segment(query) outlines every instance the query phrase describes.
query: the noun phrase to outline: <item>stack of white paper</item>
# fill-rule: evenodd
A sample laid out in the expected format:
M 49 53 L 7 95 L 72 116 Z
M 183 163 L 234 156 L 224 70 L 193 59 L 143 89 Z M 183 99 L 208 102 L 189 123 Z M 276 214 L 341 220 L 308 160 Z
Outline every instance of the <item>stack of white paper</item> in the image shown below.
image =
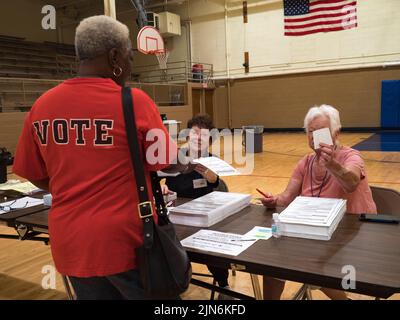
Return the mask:
M 340 199 L 307 197 L 298 196 L 279 216 L 280 226 L 280 231 L 282 235 L 289 236 L 321 240 L 329 240 L 340 222 L 346 211 L 346 200 Z
M 192 226 L 204 227 L 208 227 L 222 220 L 246 207 L 250 204 L 251 196 L 250 194 L 246 194 L 222 192 L 215 191 L 206 195 L 193 200 L 174 208 L 170 208 L 169 215 L 170 219 L 173 223 Z

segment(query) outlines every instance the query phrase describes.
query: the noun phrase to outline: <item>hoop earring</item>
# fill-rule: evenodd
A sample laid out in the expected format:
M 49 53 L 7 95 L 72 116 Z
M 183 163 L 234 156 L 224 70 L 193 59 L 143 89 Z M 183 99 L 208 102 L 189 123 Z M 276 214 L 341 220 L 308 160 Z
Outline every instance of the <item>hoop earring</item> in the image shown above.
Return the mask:
M 115 67 L 113 71 L 113 75 L 118 78 L 119 77 L 120 77 L 123 71 L 121 67 L 117 66 L 118 67 Z

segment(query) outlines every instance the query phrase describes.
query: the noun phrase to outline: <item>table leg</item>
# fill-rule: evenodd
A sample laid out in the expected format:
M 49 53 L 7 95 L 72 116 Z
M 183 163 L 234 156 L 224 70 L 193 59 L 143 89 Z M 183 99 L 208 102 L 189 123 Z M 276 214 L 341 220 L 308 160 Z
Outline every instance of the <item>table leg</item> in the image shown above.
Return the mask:
M 74 296 L 72 292 L 71 286 L 69 280 L 67 276 L 62 275 L 62 278 L 64 286 L 66 290 L 67 295 L 69 300 L 75 300 Z
M 258 275 L 254 274 L 250 274 L 251 279 L 253 288 L 254 294 L 256 300 L 261 300 L 263 299 L 259 282 Z

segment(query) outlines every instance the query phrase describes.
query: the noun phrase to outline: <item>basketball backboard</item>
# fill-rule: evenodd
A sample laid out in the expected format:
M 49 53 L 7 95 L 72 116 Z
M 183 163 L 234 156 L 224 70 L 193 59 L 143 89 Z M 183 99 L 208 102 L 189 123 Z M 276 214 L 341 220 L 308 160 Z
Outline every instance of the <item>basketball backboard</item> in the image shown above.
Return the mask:
M 137 38 L 137 46 L 139 51 L 145 54 L 153 54 L 157 52 L 164 51 L 164 42 L 159 32 L 156 28 L 149 26 L 144 26 L 139 32 Z

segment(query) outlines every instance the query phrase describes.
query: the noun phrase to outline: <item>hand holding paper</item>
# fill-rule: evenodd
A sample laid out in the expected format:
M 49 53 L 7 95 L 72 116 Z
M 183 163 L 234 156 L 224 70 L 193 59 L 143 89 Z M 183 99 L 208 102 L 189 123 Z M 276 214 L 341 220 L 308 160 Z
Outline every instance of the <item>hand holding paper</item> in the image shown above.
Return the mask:
M 201 164 L 198 164 L 195 169 L 195 171 L 201 174 L 208 182 L 213 183 L 218 179 L 218 175 L 214 172 L 208 168 Z
M 221 159 L 220 159 L 216 157 L 212 156 L 210 157 L 203 157 L 198 159 L 194 159 L 194 163 L 200 164 L 207 168 L 216 174 L 221 177 L 223 176 L 227 176 L 238 175 L 240 174 L 238 170 L 237 170 L 226 162 Z

